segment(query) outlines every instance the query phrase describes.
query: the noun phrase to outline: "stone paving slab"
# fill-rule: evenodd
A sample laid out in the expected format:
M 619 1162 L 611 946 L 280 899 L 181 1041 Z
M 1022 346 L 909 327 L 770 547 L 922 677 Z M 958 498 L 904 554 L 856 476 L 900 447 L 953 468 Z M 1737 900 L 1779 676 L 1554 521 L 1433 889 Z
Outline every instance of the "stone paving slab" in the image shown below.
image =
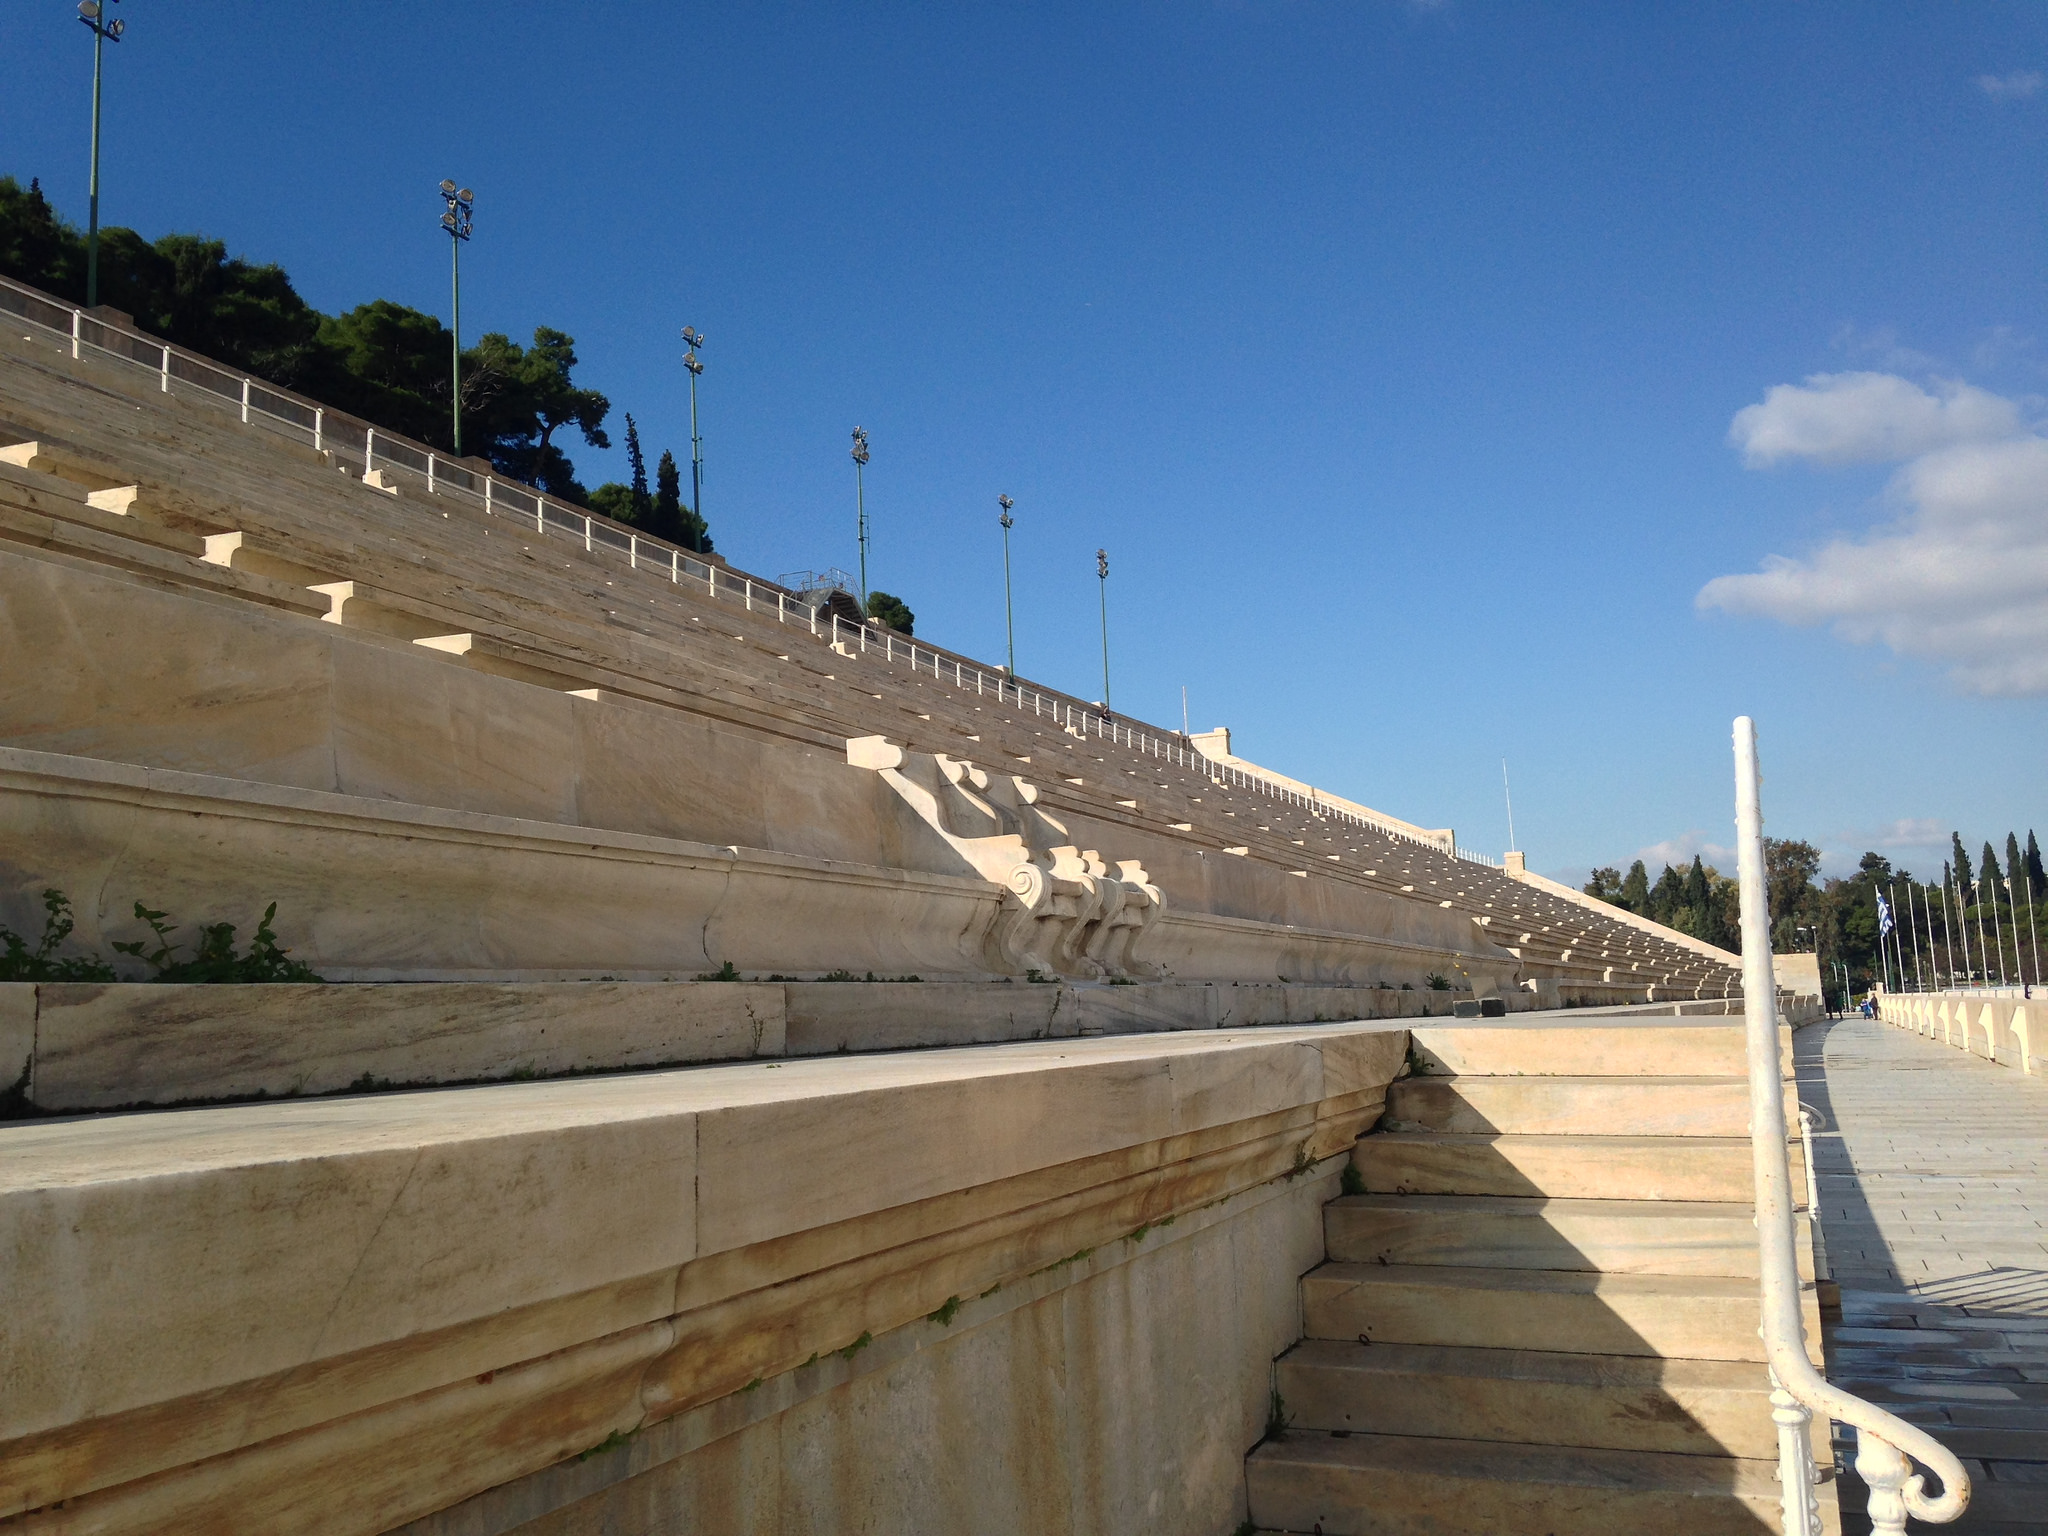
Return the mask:
M 1911 1528 L 1991 1536 L 2048 1532 L 2048 1084 L 1886 1024 L 1850 1018 L 1802 1030 L 1794 1039 L 1801 1100 L 1826 1118 L 1813 1146 L 1820 1216 L 1831 1268 L 1842 1289 L 1842 1316 L 1824 1329 L 1829 1378 L 1936 1435 L 1963 1459 L 1973 1478 L 1972 1507 L 1954 1526 Z M 1863 1484 L 1853 1473 L 1854 1433 L 1843 1429 L 1837 1444 L 1845 1536 L 1868 1533 Z

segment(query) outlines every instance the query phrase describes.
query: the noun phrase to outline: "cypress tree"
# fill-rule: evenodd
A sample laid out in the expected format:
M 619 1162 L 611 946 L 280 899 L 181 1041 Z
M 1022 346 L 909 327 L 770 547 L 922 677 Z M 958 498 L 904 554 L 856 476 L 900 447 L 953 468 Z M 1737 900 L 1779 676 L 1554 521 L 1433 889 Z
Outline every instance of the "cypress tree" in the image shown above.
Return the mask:
M 1983 846 L 1978 872 L 1978 895 L 1980 905 L 1987 900 L 1994 905 L 1998 905 L 1999 877 L 1999 867 L 1995 850 L 1988 840 Z
M 634 417 L 628 412 L 625 417 L 626 423 L 625 445 L 630 467 L 630 503 L 634 525 L 642 527 L 651 527 L 652 503 L 649 496 L 645 462 Z
M 653 531 L 660 537 L 679 543 L 684 543 L 679 470 L 672 452 L 664 451 L 657 465 L 656 491 L 653 507 Z
M 1966 906 L 1971 903 L 1972 895 L 1973 869 L 1971 862 L 1961 842 L 1959 832 L 1952 832 L 1952 861 L 1959 897 Z
M 1639 858 L 1631 866 L 1622 884 L 1620 904 L 1639 915 L 1647 915 L 1649 910 L 1650 887 L 1645 866 Z
M 2042 856 L 2034 831 L 2030 829 L 2025 849 L 2024 860 L 2029 890 L 2036 901 L 2044 894 L 2048 894 L 2048 871 L 2044 871 Z
M 2016 893 L 2024 889 L 2024 867 L 2020 848 L 2016 835 L 2010 831 L 2006 840 L 2006 876 L 2011 881 L 2012 890 Z

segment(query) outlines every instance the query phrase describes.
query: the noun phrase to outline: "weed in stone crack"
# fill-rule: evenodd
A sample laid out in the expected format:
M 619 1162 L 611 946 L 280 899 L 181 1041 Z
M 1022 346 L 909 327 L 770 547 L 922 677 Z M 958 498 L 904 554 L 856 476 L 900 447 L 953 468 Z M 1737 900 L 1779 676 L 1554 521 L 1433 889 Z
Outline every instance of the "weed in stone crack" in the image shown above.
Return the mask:
M 1125 1242 L 1136 1243 L 1142 1241 L 1152 1228 L 1153 1222 L 1144 1222 L 1125 1236 Z
M 1265 1438 L 1269 1441 L 1285 1440 L 1289 1422 L 1282 1395 L 1276 1386 L 1271 1392 L 1269 1415 L 1266 1427 Z
M 835 982 L 842 983 L 853 982 L 859 979 L 851 971 L 844 969 L 836 969 L 823 975 L 819 979 L 825 982 Z
M 858 1353 L 872 1343 L 872 1332 L 864 1330 L 862 1334 L 850 1344 L 837 1352 L 841 1358 L 849 1361 Z
M 950 1326 L 962 1305 L 960 1296 L 954 1295 L 949 1297 L 945 1303 L 927 1316 L 927 1320 L 942 1326 Z
M 999 1281 L 980 1294 L 980 1299 L 985 1299 L 997 1293 L 1002 1287 L 1002 1283 Z
M 602 1441 L 578 1454 L 575 1459 L 579 1462 L 586 1461 L 596 1456 L 629 1445 L 641 1431 L 637 1428 L 631 1432 L 612 1431 Z
M 747 1383 L 741 1390 L 744 1392 L 750 1392 L 759 1388 L 762 1384 L 763 1378 L 757 1375 Z
M 1233 1536 L 1258 1536 L 1258 1528 L 1252 1520 L 1246 1519 L 1237 1529 Z
M 819 1356 L 815 1350 L 812 1355 L 804 1362 L 804 1367 L 808 1367 L 817 1363 Z
M 0 926 L 0 981 L 115 981 L 115 971 L 96 955 L 55 959 L 54 952 L 71 933 L 74 926 L 69 899 L 57 888 L 48 888 L 41 893 L 46 914 L 43 932 L 36 948 L 30 951 L 24 938 Z
M 1346 1196 L 1357 1196 L 1366 1193 L 1365 1183 L 1359 1170 L 1348 1161 L 1342 1170 L 1340 1183 L 1341 1193 Z
M 696 980 L 702 982 L 736 982 L 741 979 L 733 963 L 729 960 L 724 962 L 718 971 L 698 974 Z
M 1313 1170 L 1313 1162 L 1309 1153 L 1308 1144 L 1304 1143 L 1296 1149 L 1293 1166 L 1281 1176 L 1289 1183 Z

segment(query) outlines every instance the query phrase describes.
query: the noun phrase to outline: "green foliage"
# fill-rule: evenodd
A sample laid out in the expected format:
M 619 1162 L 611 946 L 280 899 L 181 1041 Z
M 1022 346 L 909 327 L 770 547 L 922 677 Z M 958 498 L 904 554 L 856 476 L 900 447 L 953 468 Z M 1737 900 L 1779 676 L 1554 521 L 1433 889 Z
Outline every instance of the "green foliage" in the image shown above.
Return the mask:
M 612 1431 L 601 1441 L 577 1455 L 576 1460 L 582 1462 L 604 1453 L 630 1445 L 641 1431 L 637 1428 L 630 1432 Z
M 908 636 L 914 634 L 914 613 L 900 598 L 878 590 L 870 593 L 866 606 L 869 617 L 898 633 Z
M 927 1315 L 927 1320 L 942 1326 L 949 1326 L 954 1319 L 963 1304 L 959 1296 L 953 1295 L 939 1308 Z
M 1430 972 L 1425 979 L 1429 990 L 1440 992 L 1451 990 L 1451 982 L 1440 972 Z
M 1342 1194 L 1346 1196 L 1362 1195 L 1367 1192 L 1362 1175 L 1354 1164 L 1348 1161 L 1342 1170 L 1340 1185 Z
M 337 315 L 325 315 L 305 303 L 281 267 L 230 256 L 223 242 L 192 234 L 169 234 L 151 243 L 132 230 L 114 225 L 101 230 L 100 296 L 104 304 L 131 314 L 139 329 L 443 450 L 452 449 L 451 334 L 434 315 L 378 299 Z M 465 449 L 485 456 L 502 472 L 579 503 L 585 495 L 556 436 L 572 426 L 594 448 L 610 446 L 602 425 L 610 404 L 604 395 L 574 383 L 574 341 L 562 331 L 540 326 L 526 349 L 493 332 L 462 353 L 462 391 Z M 0 177 L 0 272 L 74 302 L 84 302 L 85 241 L 81 231 L 56 215 L 35 182 L 25 191 L 12 177 Z
M 28 982 L 49 981 L 105 982 L 117 979 L 112 967 L 95 955 L 58 958 L 55 953 L 75 927 L 68 898 L 57 888 L 46 888 L 41 895 L 46 915 L 43 931 L 35 949 L 29 950 L 25 938 L 0 925 L 0 981 Z
M 1638 858 L 1631 866 L 1621 885 L 1620 899 L 1622 905 L 1639 914 L 1646 914 L 1650 909 L 1650 887 L 1644 862 Z
M 699 974 L 695 979 L 701 982 L 736 982 L 741 979 L 733 962 L 729 960 L 722 964 L 718 971 Z
M 315 983 L 323 979 L 302 963 L 288 958 L 289 952 L 278 945 L 272 927 L 277 903 L 268 905 L 244 955 L 236 955 L 234 945 L 235 925 L 223 922 L 202 926 L 190 957 L 179 960 L 168 936 L 177 928 L 165 921 L 167 913 L 149 909 L 137 900 L 134 915 L 151 929 L 155 941 L 153 949 L 148 940 L 113 942 L 116 950 L 142 960 L 154 973 L 147 980 L 163 983 Z
M 850 1361 L 853 1357 L 872 1343 L 872 1332 L 864 1330 L 862 1334 L 849 1345 L 837 1351 L 841 1358 Z

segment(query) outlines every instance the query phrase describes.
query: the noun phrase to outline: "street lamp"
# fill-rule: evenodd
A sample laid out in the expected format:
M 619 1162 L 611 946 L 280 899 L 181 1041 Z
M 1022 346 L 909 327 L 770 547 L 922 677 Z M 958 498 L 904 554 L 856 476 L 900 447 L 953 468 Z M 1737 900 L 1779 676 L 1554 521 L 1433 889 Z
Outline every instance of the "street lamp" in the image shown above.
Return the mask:
M 102 0 L 79 0 L 78 17 L 95 35 L 89 195 L 88 263 L 86 285 L 86 306 L 92 308 L 98 305 L 98 210 L 103 44 L 108 41 L 119 42 L 125 31 L 125 23 L 117 19 L 104 19 Z
M 440 224 L 451 236 L 452 278 L 452 382 L 453 448 L 456 458 L 462 457 L 460 382 L 460 301 L 459 250 L 471 238 L 474 192 L 468 188 L 458 189 L 454 180 L 442 179 L 438 189 L 446 205 Z
M 1103 708 L 1105 720 L 1111 716 L 1109 658 L 1106 611 L 1106 579 L 1108 571 L 1108 562 L 1105 549 L 1099 548 L 1096 553 L 1101 620 L 1104 681 L 1104 693 Z
M 869 442 L 863 428 L 857 425 L 853 430 L 851 456 L 856 468 L 857 492 L 857 538 L 859 549 L 861 598 L 864 611 L 867 603 L 867 561 L 869 533 L 864 507 L 864 469 L 869 460 Z
M 698 429 L 697 396 L 697 382 L 705 368 L 695 353 L 706 339 L 692 327 L 686 326 L 681 333 L 687 348 L 683 364 L 690 376 L 692 467 L 692 514 L 701 526 L 701 468 L 702 462 L 701 439 Z M 691 548 L 697 549 L 697 533 L 692 528 Z
M 1003 532 L 1006 610 L 1006 628 L 1008 643 L 1008 672 L 1013 682 L 1016 674 L 1014 648 L 1014 624 L 1012 600 L 1010 546 L 1009 534 L 1014 522 L 1010 512 L 1015 502 L 1006 494 L 998 494 L 999 522 Z

